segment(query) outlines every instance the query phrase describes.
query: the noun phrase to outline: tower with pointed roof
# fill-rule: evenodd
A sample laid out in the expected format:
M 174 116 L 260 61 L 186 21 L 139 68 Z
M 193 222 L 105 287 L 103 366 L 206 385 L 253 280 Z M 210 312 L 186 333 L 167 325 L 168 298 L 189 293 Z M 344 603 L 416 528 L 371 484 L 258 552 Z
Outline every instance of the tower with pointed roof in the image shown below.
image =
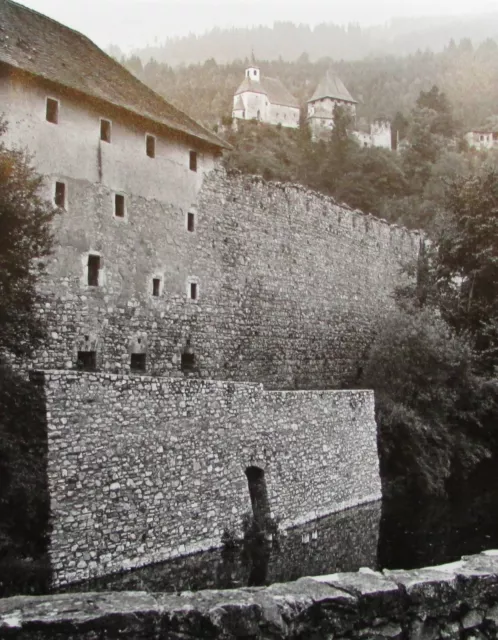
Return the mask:
M 352 96 L 344 84 L 339 77 L 329 70 L 322 79 L 312 96 L 308 101 L 307 117 L 307 121 L 311 129 L 313 137 L 318 137 L 324 133 L 333 129 L 334 125 L 334 109 L 336 105 L 344 107 L 350 110 L 352 116 L 355 117 L 357 101 Z

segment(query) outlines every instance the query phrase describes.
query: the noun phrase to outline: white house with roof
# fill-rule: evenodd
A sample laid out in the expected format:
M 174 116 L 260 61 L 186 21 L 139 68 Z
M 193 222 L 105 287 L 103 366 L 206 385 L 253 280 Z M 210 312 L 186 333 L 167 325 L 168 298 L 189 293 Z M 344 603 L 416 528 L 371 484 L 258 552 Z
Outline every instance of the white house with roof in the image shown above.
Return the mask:
M 353 119 L 356 115 L 356 106 L 357 102 L 351 95 L 340 78 L 330 71 L 328 71 L 317 87 L 312 97 L 308 100 L 307 117 L 307 121 L 311 129 L 312 135 L 315 138 L 334 128 L 334 109 L 336 105 L 349 109 Z
M 247 120 L 256 120 L 270 124 L 294 128 L 299 128 L 300 109 L 298 101 L 285 87 L 279 79 L 262 76 L 260 70 L 257 66 L 252 66 L 246 69 L 244 79 L 237 89 L 234 95 L 232 116 L 236 119 Z
M 471 148 L 482 150 L 488 150 L 498 148 L 498 131 L 494 130 L 494 128 L 488 129 L 475 129 L 466 133 L 465 138 Z

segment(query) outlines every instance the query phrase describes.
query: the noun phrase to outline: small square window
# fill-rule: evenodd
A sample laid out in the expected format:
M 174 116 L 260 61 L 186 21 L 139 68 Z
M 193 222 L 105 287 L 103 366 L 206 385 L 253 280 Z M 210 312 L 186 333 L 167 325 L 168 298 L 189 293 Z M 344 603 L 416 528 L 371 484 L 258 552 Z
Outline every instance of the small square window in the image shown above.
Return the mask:
M 153 278 L 152 283 L 153 287 L 152 288 L 152 295 L 156 297 L 160 296 L 160 288 L 161 282 L 160 278 Z
M 88 282 L 87 280 L 89 286 L 99 286 L 99 274 L 101 266 L 101 261 L 100 256 L 91 254 L 88 257 Z
M 190 155 L 189 166 L 190 170 L 196 172 L 197 170 L 197 152 L 195 151 L 190 151 Z
M 111 141 L 111 123 L 110 121 L 105 119 L 101 119 L 100 122 L 100 139 L 105 142 L 110 143 Z
M 194 232 L 195 228 L 195 214 L 192 212 L 188 212 L 187 217 L 187 230 L 190 232 Z
M 114 215 L 117 217 L 124 218 L 125 216 L 125 199 L 124 195 L 120 194 L 115 194 L 114 207 Z
M 190 299 L 195 300 L 199 299 L 198 298 L 198 287 L 197 283 L 191 281 L 189 289 L 190 293 Z
M 77 368 L 83 370 L 92 371 L 96 370 L 96 351 L 78 351 L 77 360 Z
M 59 101 L 55 99 L 51 98 L 46 98 L 46 120 L 54 124 L 58 124 L 59 116 Z
M 155 158 L 156 152 L 156 138 L 150 134 L 146 135 L 146 150 L 147 156 L 151 158 Z
M 146 371 L 146 354 L 140 354 L 132 353 L 130 361 L 130 369 L 133 371 Z
M 54 202 L 56 206 L 62 208 L 66 209 L 66 184 L 63 182 L 57 181 L 55 184 Z

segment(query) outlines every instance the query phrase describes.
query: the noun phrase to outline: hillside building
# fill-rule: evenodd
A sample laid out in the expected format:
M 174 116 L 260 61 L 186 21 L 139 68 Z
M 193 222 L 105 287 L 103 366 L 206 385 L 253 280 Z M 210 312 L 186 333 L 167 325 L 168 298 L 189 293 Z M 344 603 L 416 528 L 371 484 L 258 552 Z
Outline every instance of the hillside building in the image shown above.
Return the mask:
M 368 125 L 366 122 L 359 123 L 357 130 L 353 131 L 353 134 L 357 139 L 361 146 L 366 147 L 376 147 L 392 150 L 392 134 L 391 125 L 388 120 L 379 119 Z
M 279 79 L 262 76 L 260 70 L 257 66 L 252 66 L 246 69 L 244 78 L 234 94 L 232 115 L 233 119 L 250 120 L 255 120 L 269 124 L 293 128 L 299 128 L 300 111 L 299 104 L 295 97 L 288 91 Z
M 480 150 L 489 150 L 498 148 L 498 131 L 491 129 L 486 129 L 477 129 L 467 132 L 464 136 L 469 145 L 469 147 Z
M 356 106 L 357 102 L 351 95 L 340 78 L 330 71 L 328 71 L 307 103 L 307 121 L 310 127 L 313 138 L 317 138 L 332 130 L 334 126 L 334 112 L 335 106 L 339 106 L 344 107 L 349 110 L 354 121 L 356 114 Z

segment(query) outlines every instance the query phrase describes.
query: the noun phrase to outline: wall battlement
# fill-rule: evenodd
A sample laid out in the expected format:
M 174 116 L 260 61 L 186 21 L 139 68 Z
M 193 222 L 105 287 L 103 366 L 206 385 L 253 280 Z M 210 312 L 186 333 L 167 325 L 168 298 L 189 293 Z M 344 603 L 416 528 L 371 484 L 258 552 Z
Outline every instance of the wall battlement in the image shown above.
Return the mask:
M 347 507 L 379 499 L 381 495 L 372 391 L 267 391 L 261 385 L 215 381 L 183 380 L 138 376 L 57 371 L 36 373 L 35 380 L 44 386 L 48 429 L 48 472 L 52 517 L 50 551 L 55 585 L 141 566 L 198 550 L 219 546 L 224 528 L 240 529 L 242 516 L 252 511 L 246 468 L 257 467 L 263 472 L 271 514 L 286 528 Z

